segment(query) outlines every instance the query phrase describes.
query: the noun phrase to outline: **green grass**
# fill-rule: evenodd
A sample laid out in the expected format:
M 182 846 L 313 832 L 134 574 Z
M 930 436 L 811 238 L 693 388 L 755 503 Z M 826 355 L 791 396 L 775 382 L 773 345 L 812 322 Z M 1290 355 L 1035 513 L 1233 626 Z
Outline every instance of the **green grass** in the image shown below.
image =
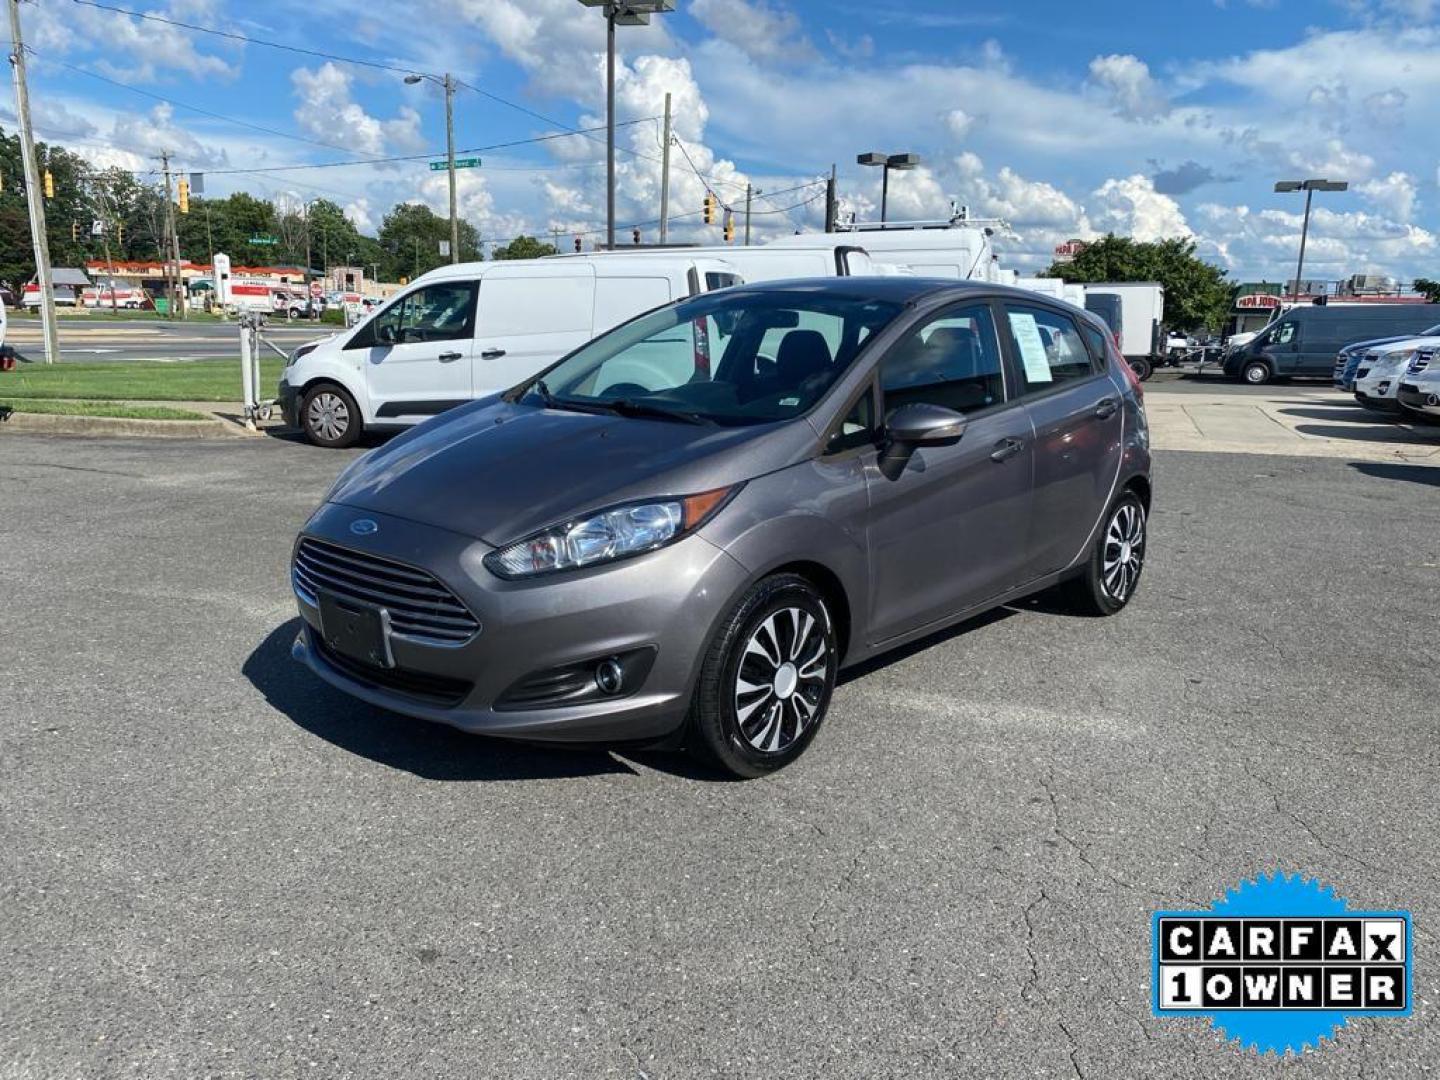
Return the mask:
M 192 411 L 161 406 L 140 406 L 114 402 L 17 399 L 0 399 L 0 413 L 11 411 L 20 413 L 155 420 L 204 420 L 209 418 Z
M 236 360 L 209 360 L 166 363 L 153 361 L 87 363 L 21 364 L 9 373 L 0 373 L 0 394 L 9 399 L 75 399 L 121 401 L 125 400 L 235 402 L 242 398 L 240 362 Z M 284 362 L 277 357 L 262 359 L 260 397 L 272 397 Z
M 126 309 L 122 307 L 116 312 L 107 305 L 90 307 L 82 310 L 66 306 L 56 308 L 57 318 L 64 320 L 117 319 L 126 320 L 151 320 L 170 321 L 170 315 L 162 315 L 151 309 Z M 192 308 L 188 316 L 188 321 L 216 323 L 222 321 L 219 315 L 213 315 Z M 25 322 L 39 322 L 38 312 L 9 311 L 8 315 L 11 320 Z

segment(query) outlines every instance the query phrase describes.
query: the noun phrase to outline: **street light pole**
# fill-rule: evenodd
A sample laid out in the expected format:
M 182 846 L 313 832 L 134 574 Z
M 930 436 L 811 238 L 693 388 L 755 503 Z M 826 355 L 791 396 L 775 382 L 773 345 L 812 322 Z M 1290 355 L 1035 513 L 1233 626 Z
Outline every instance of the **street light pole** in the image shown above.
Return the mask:
M 615 97 L 616 25 L 648 25 L 652 14 L 666 13 L 675 10 L 675 0 L 578 0 L 583 6 L 603 9 L 606 20 L 607 85 L 606 89 L 607 105 L 607 220 L 606 231 L 608 248 L 612 250 L 615 246 L 616 177 L 615 172 Z
M 1308 237 L 1308 229 L 1314 192 L 1342 192 L 1348 190 L 1348 182 L 1316 178 L 1301 180 L 1290 180 L 1277 182 L 1274 186 L 1275 193 L 1289 193 L 1304 190 L 1306 197 L 1296 274 L 1292 295 L 1292 299 L 1298 301 L 1302 287 L 1304 262 Z
M 888 184 L 889 172 L 893 169 L 903 171 L 911 170 L 918 167 L 921 162 L 919 155 L 912 153 L 885 154 L 878 152 L 870 152 L 857 155 L 857 165 L 882 168 L 882 191 L 881 224 L 885 223 L 888 216 Z
M 445 97 L 450 237 L 450 260 L 452 264 L 459 262 L 459 241 L 456 163 L 454 140 L 454 100 L 457 80 L 448 72 L 441 78 L 428 74 L 413 74 L 405 76 L 404 82 L 411 86 L 425 80 L 431 81 L 443 87 Z

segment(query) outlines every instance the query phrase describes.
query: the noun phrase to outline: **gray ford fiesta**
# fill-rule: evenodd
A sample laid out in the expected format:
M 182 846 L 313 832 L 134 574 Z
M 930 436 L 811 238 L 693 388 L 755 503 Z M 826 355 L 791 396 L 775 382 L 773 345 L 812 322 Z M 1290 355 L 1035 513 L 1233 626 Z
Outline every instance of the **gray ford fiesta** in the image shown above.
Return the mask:
M 331 684 L 375 705 L 482 734 L 548 741 L 688 747 L 742 778 L 763 775 L 795 760 L 819 732 L 840 670 L 1023 595 L 1060 585 L 1077 610 L 1109 616 L 1133 599 L 1145 559 L 1151 489 L 1148 435 L 1140 390 L 1101 322 L 1081 310 L 1032 293 L 983 284 L 895 277 L 787 281 L 708 293 L 650 312 L 596 339 L 521 386 L 440 415 L 351 463 L 296 541 L 291 576 L 304 623 L 293 654 Z

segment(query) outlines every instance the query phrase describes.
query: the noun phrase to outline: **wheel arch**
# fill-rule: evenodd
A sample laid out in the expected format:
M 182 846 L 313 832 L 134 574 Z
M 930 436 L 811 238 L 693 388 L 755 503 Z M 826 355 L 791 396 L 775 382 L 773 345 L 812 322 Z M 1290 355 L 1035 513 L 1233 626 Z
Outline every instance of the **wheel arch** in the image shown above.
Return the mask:
M 1123 484 L 1122 490 L 1134 491 L 1140 499 L 1148 516 L 1151 508 L 1152 486 L 1149 477 L 1142 475 L 1134 475 Z
M 838 574 L 820 562 L 809 560 L 797 560 L 770 568 L 755 580 L 760 580 L 781 574 L 793 574 L 806 579 L 821 593 L 832 616 L 839 654 L 843 661 L 849 649 L 853 628 L 853 615 L 848 593 Z

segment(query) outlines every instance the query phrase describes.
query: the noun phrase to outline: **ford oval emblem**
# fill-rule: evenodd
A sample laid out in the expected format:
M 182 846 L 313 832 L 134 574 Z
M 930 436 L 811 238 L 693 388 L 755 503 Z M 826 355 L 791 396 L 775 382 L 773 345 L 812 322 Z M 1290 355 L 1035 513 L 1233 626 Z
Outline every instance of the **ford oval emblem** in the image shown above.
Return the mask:
M 350 524 L 349 528 L 353 534 L 362 536 L 374 534 L 378 531 L 378 525 L 374 520 L 368 519 L 357 519 Z

